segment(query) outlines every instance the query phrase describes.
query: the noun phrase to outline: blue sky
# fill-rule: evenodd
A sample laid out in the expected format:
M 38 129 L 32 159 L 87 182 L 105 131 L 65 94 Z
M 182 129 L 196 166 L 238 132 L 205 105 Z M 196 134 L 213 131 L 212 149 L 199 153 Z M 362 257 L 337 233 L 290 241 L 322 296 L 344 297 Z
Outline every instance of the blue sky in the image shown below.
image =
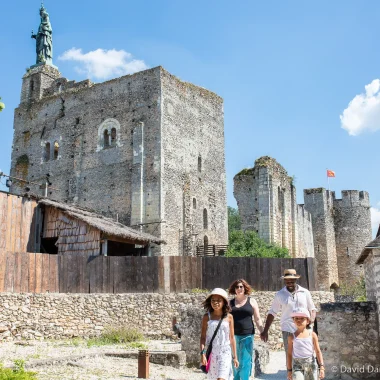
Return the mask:
M 369 191 L 375 224 L 380 222 L 380 188 L 376 170 L 379 166 L 378 148 L 380 140 L 380 73 L 379 24 L 380 2 L 373 0 L 362 1 L 344 0 L 309 2 L 302 0 L 229 1 L 219 0 L 154 0 L 62 1 L 44 0 L 53 28 L 54 62 L 66 78 L 80 80 L 90 77 L 95 83 L 143 67 L 162 66 L 180 78 L 216 92 L 224 98 L 228 205 L 236 206 L 233 196 L 233 176 L 243 168 L 253 166 L 254 160 L 263 155 L 275 157 L 296 179 L 299 203 L 303 203 L 302 192 L 304 188 L 327 186 L 326 167 L 337 173 L 330 185 L 340 198 L 340 190 L 356 189 Z M 31 29 L 37 30 L 39 23 L 39 0 L 16 0 L 2 4 L 0 19 L 1 30 L 0 93 L 7 108 L 0 114 L 1 141 L 0 169 L 9 173 L 12 138 L 13 110 L 18 105 L 22 76 L 35 59 L 35 43 L 30 37 Z

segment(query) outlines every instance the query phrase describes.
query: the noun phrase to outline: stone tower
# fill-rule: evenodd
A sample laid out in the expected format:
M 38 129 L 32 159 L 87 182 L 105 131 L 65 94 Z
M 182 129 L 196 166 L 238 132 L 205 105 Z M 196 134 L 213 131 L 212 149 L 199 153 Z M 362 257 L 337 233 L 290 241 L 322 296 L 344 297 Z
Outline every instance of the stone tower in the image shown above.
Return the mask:
M 159 237 L 166 241 L 166 245 L 152 247 L 151 255 L 194 255 L 196 245 L 212 244 L 224 245 L 228 242 L 227 219 L 223 100 L 213 92 L 180 80 L 163 69 L 158 67 L 97 84 L 87 80 L 77 83 L 64 78 L 54 66 L 42 63 L 31 67 L 23 77 L 20 106 L 15 110 L 13 144 L 11 166 L 11 175 L 26 181 L 14 181 L 10 191 L 21 194 L 28 192 L 39 196 L 46 195 L 52 199 L 90 209 L 119 221 L 124 224 Z
M 292 178 L 288 176 L 286 170 L 273 158 L 266 156 L 256 160 L 253 168 L 243 170 L 234 177 L 234 193 L 238 206 L 243 229 L 255 230 L 261 238 L 268 242 L 288 248 L 292 257 L 313 257 L 314 253 L 312 234 L 311 217 L 302 205 L 296 205 L 296 190 Z
M 315 251 L 317 265 L 319 286 L 327 291 L 331 286 L 351 283 L 357 280 L 362 273 L 362 269 L 355 264 L 363 248 L 371 239 L 371 222 L 369 196 L 367 192 L 355 190 L 342 191 L 342 199 L 335 199 L 335 193 L 322 188 L 304 190 L 305 206 L 312 216 Z
M 334 213 L 333 209 L 334 193 L 321 188 L 304 190 L 304 196 L 305 208 L 311 215 L 312 219 L 314 244 L 318 284 L 320 289 L 328 291 L 333 283 L 339 285 L 338 272 L 338 266 L 337 261 L 334 222 Z
M 359 275 L 363 275 L 363 270 L 360 266 L 355 264 L 359 257 L 363 249 L 372 237 L 371 225 L 370 204 L 368 192 L 355 190 L 342 191 L 342 199 L 334 199 L 334 212 L 335 232 L 339 279 L 340 283 L 349 283 L 358 279 Z

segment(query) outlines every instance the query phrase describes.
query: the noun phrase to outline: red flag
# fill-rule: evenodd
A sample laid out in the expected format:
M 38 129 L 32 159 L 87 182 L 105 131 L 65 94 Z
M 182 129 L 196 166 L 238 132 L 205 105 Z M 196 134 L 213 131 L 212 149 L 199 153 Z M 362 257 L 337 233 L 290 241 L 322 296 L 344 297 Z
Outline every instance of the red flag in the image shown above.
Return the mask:
M 335 177 L 335 172 L 331 170 L 327 170 L 327 177 Z

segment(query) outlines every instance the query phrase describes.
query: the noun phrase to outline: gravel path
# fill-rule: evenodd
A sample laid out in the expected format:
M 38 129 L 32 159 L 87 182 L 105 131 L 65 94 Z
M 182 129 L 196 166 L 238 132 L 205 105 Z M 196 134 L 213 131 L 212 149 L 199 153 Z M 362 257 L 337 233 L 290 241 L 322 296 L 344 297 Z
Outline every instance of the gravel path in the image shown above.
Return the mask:
M 266 369 L 265 374 L 259 375 L 261 376 L 254 378 L 261 380 L 286 380 L 287 378 L 286 365 L 285 354 L 283 350 L 279 351 L 270 351 L 270 361 Z
M 103 379 L 114 380 L 137 379 L 137 360 L 122 358 L 101 356 L 106 352 L 126 352 L 126 345 L 118 345 L 95 347 L 87 347 L 85 342 L 77 340 L 71 341 L 41 341 L 28 342 L 24 345 L 18 345 L 12 342 L 0 344 L 0 361 L 6 366 L 11 366 L 16 359 L 23 359 L 26 365 L 45 359 L 60 359 L 68 357 L 75 358 L 66 361 L 40 365 L 31 370 L 38 372 L 38 380 L 98 380 Z M 171 367 L 150 363 L 150 379 L 155 380 L 206 380 L 206 376 L 197 368 L 184 368 L 178 369 Z M 261 375 L 258 380 L 286 380 L 285 361 L 285 354 L 281 352 L 271 352 L 271 358 L 265 374 Z M 182 349 L 180 344 L 167 341 L 151 341 L 147 343 L 150 351 L 174 351 Z

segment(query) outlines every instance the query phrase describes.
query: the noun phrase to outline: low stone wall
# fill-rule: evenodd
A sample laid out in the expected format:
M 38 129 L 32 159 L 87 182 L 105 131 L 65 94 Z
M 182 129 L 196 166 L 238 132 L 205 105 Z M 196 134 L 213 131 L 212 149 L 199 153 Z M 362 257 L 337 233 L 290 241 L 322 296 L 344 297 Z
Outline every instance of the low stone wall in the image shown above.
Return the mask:
M 379 324 L 377 316 L 377 308 L 375 302 L 348 302 L 344 303 L 332 303 L 322 304 L 318 324 L 320 346 L 324 357 L 324 361 L 326 372 L 326 379 L 340 379 L 344 380 L 359 379 L 380 379 L 380 357 Z
M 99 335 L 106 326 L 124 324 L 128 326 L 138 328 L 147 336 L 151 338 L 173 337 L 172 322 L 175 316 L 180 323 L 180 311 L 190 307 L 201 309 L 201 304 L 205 297 L 204 293 L 158 294 L 59 294 L 54 293 L 38 294 L 28 294 L 0 293 L 0 340 L 29 339 L 37 339 L 41 338 L 58 339 L 74 337 L 87 337 Z M 258 302 L 263 322 L 273 300 L 275 292 L 255 292 L 254 296 Z M 283 346 L 280 328 L 280 316 L 277 316 L 271 327 L 269 337 L 269 346 L 273 349 L 279 349 Z M 334 293 L 326 292 L 311 292 L 318 309 L 321 303 L 333 301 Z

